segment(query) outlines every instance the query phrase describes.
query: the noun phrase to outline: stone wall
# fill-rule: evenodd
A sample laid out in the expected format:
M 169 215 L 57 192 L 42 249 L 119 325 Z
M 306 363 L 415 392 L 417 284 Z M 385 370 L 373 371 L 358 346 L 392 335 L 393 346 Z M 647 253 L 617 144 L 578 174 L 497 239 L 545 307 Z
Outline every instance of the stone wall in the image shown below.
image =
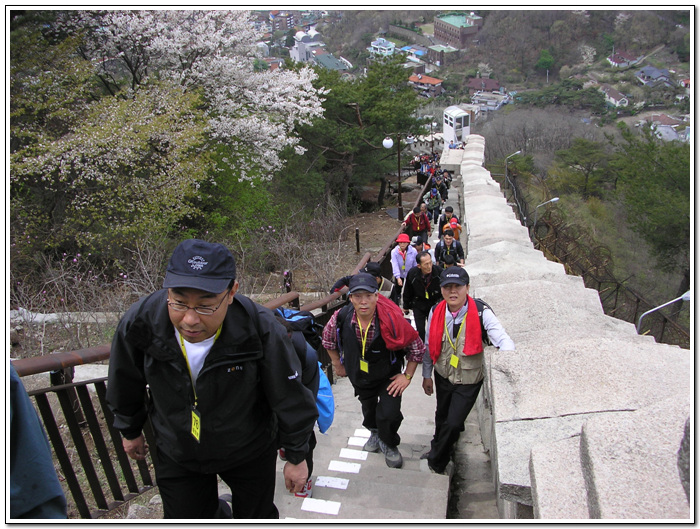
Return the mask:
M 490 346 L 485 357 L 487 378 L 477 407 L 484 445 L 490 451 L 501 518 L 595 519 L 688 519 L 691 513 L 686 492 L 689 479 L 687 447 L 693 430 L 687 428 L 693 384 L 689 350 L 656 342 L 650 337 L 638 335 L 633 324 L 604 315 L 597 291 L 586 288 L 580 277 L 566 275 L 563 265 L 549 261 L 532 244 L 527 229 L 517 221 L 500 188 L 483 166 L 484 138 L 473 134 L 467 142 L 461 166 L 463 189 L 463 224 L 469 236 L 466 268 L 471 278 L 471 294 L 488 302 L 516 344 L 516 351 L 499 351 Z
M 418 33 L 405 28 L 403 28 L 393 25 L 389 25 L 388 35 L 395 35 L 411 43 L 423 46 L 429 47 L 433 45 L 429 38 L 424 35 Z

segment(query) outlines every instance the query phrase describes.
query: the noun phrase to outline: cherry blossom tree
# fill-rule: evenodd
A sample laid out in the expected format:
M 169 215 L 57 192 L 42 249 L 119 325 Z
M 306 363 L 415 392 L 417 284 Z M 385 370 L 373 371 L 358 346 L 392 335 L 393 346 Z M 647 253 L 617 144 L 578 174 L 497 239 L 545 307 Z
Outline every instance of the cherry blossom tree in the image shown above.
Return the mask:
M 201 183 L 216 184 L 217 174 L 224 171 L 242 181 L 264 181 L 283 166 L 282 152 L 291 149 L 302 152 L 293 127 L 308 124 L 322 114 L 322 91 L 313 87 L 315 75 L 311 69 L 254 71 L 259 36 L 245 11 L 76 11 L 56 12 L 54 21 L 32 24 L 13 32 L 11 47 L 11 197 L 15 240 L 36 241 L 38 249 L 78 247 L 130 246 L 142 233 L 166 233 L 179 220 L 192 213 Z M 211 152 L 227 153 L 213 162 Z

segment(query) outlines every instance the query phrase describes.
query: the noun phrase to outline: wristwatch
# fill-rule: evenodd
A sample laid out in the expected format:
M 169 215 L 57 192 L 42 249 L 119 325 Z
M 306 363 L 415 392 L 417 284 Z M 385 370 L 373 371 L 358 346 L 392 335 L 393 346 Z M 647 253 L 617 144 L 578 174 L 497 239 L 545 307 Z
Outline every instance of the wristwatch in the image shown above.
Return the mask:
M 406 378 L 406 379 L 410 381 L 412 379 L 413 375 L 412 375 L 405 373 L 404 374 Z

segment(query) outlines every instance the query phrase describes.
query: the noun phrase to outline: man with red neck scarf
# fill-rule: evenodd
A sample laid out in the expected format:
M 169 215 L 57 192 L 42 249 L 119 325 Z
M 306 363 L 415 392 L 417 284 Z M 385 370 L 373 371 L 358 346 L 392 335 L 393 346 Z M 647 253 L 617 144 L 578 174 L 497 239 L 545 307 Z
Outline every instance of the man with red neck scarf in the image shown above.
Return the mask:
M 488 305 L 469 297 L 469 276 L 463 268 L 455 266 L 446 269 L 441 273 L 440 282 L 443 300 L 433 307 L 427 321 L 426 344 L 427 353 L 423 357 L 423 389 L 428 396 L 432 395 L 434 387 L 431 376 L 434 368 L 436 398 L 435 431 L 430 450 L 422 458 L 427 458 L 429 468 L 436 473 L 444 473 L 449 462 L 452 448 L 464 429 L 464 423 L 476 400 L 483 383 L 483 355 L 482 328 L 486 332 L 491 343 L 501 350 L 515 350 L 514 344 Z

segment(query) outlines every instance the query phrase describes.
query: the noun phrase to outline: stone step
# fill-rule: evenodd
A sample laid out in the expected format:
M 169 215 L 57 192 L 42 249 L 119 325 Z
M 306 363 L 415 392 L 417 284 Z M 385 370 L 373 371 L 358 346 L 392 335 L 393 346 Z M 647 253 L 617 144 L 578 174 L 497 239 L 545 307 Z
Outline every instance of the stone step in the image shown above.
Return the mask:
M 404 458 L 404 466 L 400 469 L 391 469 L 386 465 L 383 454 L 362 452 L 361 447 L 349 445 L 347 440 L 355 431 L 344 428 L 330 436 L 317 436 L 318 444 L 314 452 L 313 499 L 341 504 L 332 505 L 316 502 L 307 502 L 307 507 L 315 510 L 302 510 L 303 500 L 294 496 L 285 491 L 282 470 L 285 463 L 278 461 L 277 485 L 275 502 L 282 518 L 372 519 L 395 518 L 426 519 L 445 518 L 449 491 L 449 477 L 430 473 L 425 461 L 418 459 L 426 449 L 430 439 L 420 441 L 406 435 L 399 448 Z M 330 481 L 326 478 L 347 480 L 346 489 L 318 486 L 318 480 Z M 357 473 L 336 470 L 337 464 L 349 464 L 358 469 Z M 317 511 L 333 507 L 338 507 L 338 513 Z M 350 452 L 353 456 L 364 455 L 364 460 L 347 457 Z

